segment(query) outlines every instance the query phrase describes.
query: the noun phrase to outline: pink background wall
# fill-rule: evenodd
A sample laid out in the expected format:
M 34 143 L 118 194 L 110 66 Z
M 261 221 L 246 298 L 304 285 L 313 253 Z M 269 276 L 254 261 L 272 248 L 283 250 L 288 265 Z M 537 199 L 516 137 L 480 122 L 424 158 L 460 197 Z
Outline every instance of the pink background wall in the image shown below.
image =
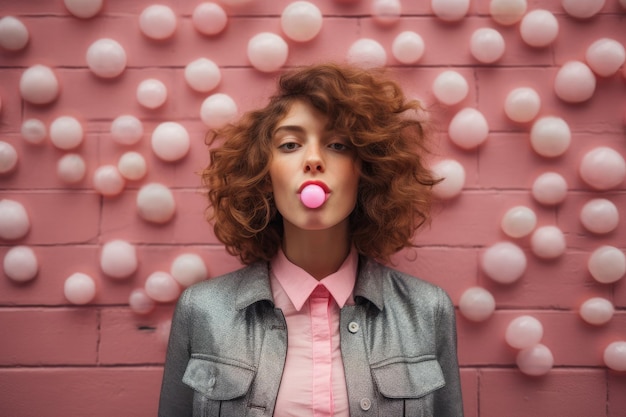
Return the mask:
M 13 247 L 21 244 L 35 250 L 40 269 L 34 280 L 18 285 L 0 271 L 0 416 L 152 416 L 156 414 L 168 321 L 174 304 L 161 302 L 152 313 L 143 316 L 129 309 L 129 294 L 154 271 L 169 271 L 173 258 L 182 253 L 200 254 L 211 277 L 238 268 L 238 261 L 227 255 L 203 220 L 204 199 L 198 192 L 198 172 L 208 160 L 202 138 L 206 129 L 198 116 L 201 102 L 216 91 L 232 96 L 242 112 L 263 104 L 276 76 L 252 69 L 246 55 L 246 43 L 256 33 L 266 31 L 281 34 L 280 15 L 290 1 L 253 1 L 243 8 L 224 6 L 230 16 L 228 26 L 219 36 L 203 36 L 194 29 L 190 17 L 199 0 L 163 0 L 178 16 L 176 35 L 165 41 L 150 40 L 139 30 L 139 13 L 152 2 L 144 0 L 106 0 L 100 13 L 89 20 L 72 17 L 61 0 L 0 0 L 0 17 L 15 16 L 29 29 L 30 41 L 24 49 L 13 52 L 0 50 L 0 140 L 11 144 L 20 156 L 16 170 L 0 175 L 0 197 L 21 202 L 32 224 L 27 235 L 16 240 L 0 240 L 0 259 Z M 289 40 L 288 66 L 327 60 L 343 60 L 351 44 L 360 38 L 374 38 L 387 50 L 387 65 L 393 68 L 409 94 L 435 105 L 431 89 L 434 78 L 445 69 L 454 69 L 464 76 L 471 87 L 467 98 L 455 106 L 439 106 L 442 134 L 438 157 L 455 159 L 463 165 L 467 175 L 463 193 L 440 206 L 431 229 L 419 236 L 417 258 L 397 256 L 397 267 L 443 286 L 457 305 L 465 289 L 478 285 L 493 293 L 498 308 L 490 318 L 478 324 L 458 315 L 459 350 L 466 416 L 470 417 L 575 416 L 579 417 L 626 416 L 626 373 L 608 369 L 603 360 L 604 348 L 613 341 L 626 341 L 626 283 L 600 284 L 588 273 L 587 258 L 601 244 L 626 249 L 626 184 L 597 192 L 579 178 L 578 166 L 586 150 L 606 144 L 625 156 L 624 117 L 626 106 L 626 69 L 608 77 L 598 77 L 594 95 L 583 103 L 569 104 L 556 97 L 552 87 L 558 69 L 569 59 L 584 61 L 587 46 L 604 36 L 626 44 L 626 10 L 615 0 L 608 0 L 600 12 L 585 20 L 568 15 L 558 0 L 528 2 L 528 11 L 544 7 L 557 17 L 560 35 L 546 48 L 531 48 L 520 39 L 519 24 L 500 26 L 489 16 L 489 0 L 472 0 L 467 16 L 457 23 L 445 23 L 433 14 L 429 1 L 402 1 L 402 19 L 383 27 L 371 18 L 371 0 L 347 2 L 314 0 L 324 15 L 323 29 L 315 39 L 304 44 Z M 567 121 L 572 132 L 572 144 L 562 156 L 547 159 L 534 153 L 529 143 L 530 124 L 511 123 L 502 110 L 508 92 L 521 85 L 535 88 L 543 101 L 539 116 L 558 116 Z M 39 118 L 47 127 L 59 115 L 74 115 L 86 130 L 83 144 L 76 150 L 87 161 L 87 178 L 75 185 L 64 184 L 56 174 L 56 163 L 66 152 L 55 148 L 48 138 L 41 146 L 26 143 L 19 132 L 24 119 Z M 546 375 L 533 377 L 521 373 L 516 364 L 516 350 L 505 344 L 504 333 L 511 320 L 528 313 L 544 324 L 544 343 L 554 355 L 554 367 Z M 565 253 L 553 260 L 540 260 L 530 249 L 529 238 L 510 238 L 501 231 L 500 220 L 508 208 L 522 204 L 536 211 L 539 226 L 556 225 L 563 231 L 567 244 Z M 90 176 L 99 165 L 114 164 L 128 149 L 143 153 L 149 167 L 145 179 L 128 182 L 119 196 L 103 197 L 94 190 Z M 482 271 L 480 261 L 485 249 L 499 241 L 511 241 L 523 248 L 529 264 L 520 280 L 509 285 L 495 283 Z M 177 209 L 174 219 L 158 227 L 138 217 L 135 199 L 140 186 L 157 181 L 172 189 Z M 449 121 L 462 107 L 477 107 L 489 122 L 489 137 L 478 149 L 464 150 L 451 143 L 446 132 Z M 98 78 L 86 66 L 85 53 L 91 43 L 106 36 L 115 39 L 125 48 L 129 62 L 123 74 L 113 79 Z M 58 99 L 47 105 L 32 105 L 20 98 L 19 81 L 26 67 L 41 63 L 52 67 L 62 87 Z M 176 163 L 163 162 L 150 150 L 150 133 L 163 121 L 179 121 L 191 135 L 191 153 Z M 103 243 L 121 238 L 135 245 L 140 266 L 130 278 L 116 281 L 102 273 L 98 262 Z M 578 217 L 584 203 L 599 196 L 613 201 L 623 217 L 614 231 L 600 235 L 587 232 Z M 504 56 L 494 64 L 482 65 L 469 54 L 469 36 L 479 27 L 495 27 L 507 41 Z M 529 192 L 536 175 L 546 171 L 560 172 L 569 184 L 566 200 L 557 206 L 538 205 Z M 219 64 L 223 80 L 213 92 L 197 93 L 185 84 L 184 67 L 200 56 Z M 418 64 L 402 65 L 391 53 L 392 40 L 405 29 L 420 33 L 427 47 Z M 76 271 L 91 275 L 97 284 L 97 296 L 87 305 L 73 305 L 64 297 L 64 280 Z M 112 119 L 130 113 L 142 120 L 145 134 L 139 143 L 129 147 L 113 142 L 110 131 Z M 579 305 L 592 296 L 602 296 L 613 303 L 617 312 L 607 324 L 593 327 L 579 318 Z M 145 78 L 158 78 L 170 92 L 164 105 L 154 111 L 140 106 L 135 97 L 137 85 Z

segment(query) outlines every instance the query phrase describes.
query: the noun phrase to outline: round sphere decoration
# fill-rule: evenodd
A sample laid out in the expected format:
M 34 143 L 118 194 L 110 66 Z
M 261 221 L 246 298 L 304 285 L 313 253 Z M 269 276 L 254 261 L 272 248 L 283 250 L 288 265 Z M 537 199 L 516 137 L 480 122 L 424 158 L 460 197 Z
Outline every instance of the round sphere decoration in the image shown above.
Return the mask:
M 448 199 L 453 198 L 460 194 L 464 186 L 466 177 L 465 170 L 463 166 L 458 161 L 451 159 L 445 159 L 434 164 L 431 169 L 434 174 L 435 178 L 444 179 L 433 187 L 433 194 L 437 197 L 443 199 Z
M 385 25 L 391 25 L 399 21 L 401 14 L 401 4 L 400 0 L 373 0 L 371 6 L 371 14 L 374 21 L 380 24 Z
M 205 58 L 200 58 L 191 62 L 186 66 L 184 75 L 187 83 L 193 90 L 200 92 L 208 92 L 216 88 L 221 81 L 221 72 L 218 66 L 212 60 Z
M 32 280 L 37 276 L 39 268 L 38 261 L 35 252 L 30 248 L 26 246 L 14 246 L 6 252 L 3 262 L 3 269 L 6 276 L 13 281 L 19 283 L 24 283 Z
M 174 216 L 176 209 L 175 199 L 171 190 L 165 185 L 157 183 L 150 183 L 141 187 L 136 198 L 136 203 L 139 216 L 143 219 L 151 223 L 162 224 L 169 222 Z
M 613 39 L 605 38 L 601 38 L 590 45 L 587 49 L 585 57 L 587 63 L 593 72 L 598 75 L 604 77 L 613 76 L 626 61 L 626 51 L 623 45 L 619 42 Z
M 68 11 L 74 16 L 79 18 L 86 19 L 93 17 L 99 13 L 103 5 L 103 0 L 64 0 L 64 4 Z
M 114 78 L 118 76 L 126 69 L 127 59 L 126 53 L 121 44 L 114 40 L 109 38 L 103 38 L 96 41 L 89 46 L 86 55 L 86 62 L 91 71 L 96 75 L 102 78 Z
M 198 254 L 186 253 L 176 257 L 171 266 L 170 272 L 173 278 L 183 287 L 188 287 L 196 283 L 207 279 L 208 275 L 206 266 L 203 260 Z
M 289 49 L 287 44 L 283 38 L 276 34 L 268 32 L 261 32 L 250 39 L 247 46 L 247 56 L 252 66 L 259 71 L 269 73 L 279 70 L 287 61 Z
M 600 146 L 591 150 L 584 155 L 580 163 L 579 169 L 579 173 L 584 182 L 596 190 L 609 190 L 617 187 L 624 182 L 626 175 L 626 162 L 621 154 L 609 147 L 604 146 Z
M 537 223 L 537 217 L 534 211 L 528 207 L 524 206 L 515 206 L 508 210 L 503 217 L 501 221 L 501 227 L 504 233 L 510 237 L 515 238 L 520 238 L 529 235 L 535 227 Z
M 167 6 L 158 4 L 146 7 L 141 13 L 139 17 L 139 26 L 142 33 L 147 37 L 156 40 L 163 40 L 169 38 L 175 33 L 177 26 L 177 19 L 175 14 L 171 8 Z
M 535 345 L 539 343 L 543 336 L 543 326 L 539 320 L 532 316 L 528 315 L 522 315 L 512 320 L 507 327 L 505 333 L 505 340 L 508 345 L 516 349 L 524 349 Z
M 604 6 L 606 0 L 562 0 L 561 4 L 566 13 L 573 17 L 581 19 L 586 19 L 592 17 L 601 11 Z
M 83 143 L 84 135 L 82 124 L 75 118 L 71 116 L 60 116 L 53 121 L 50 126 L 49 136 L 52 143 L 55 147 L 61 150 L 71 150 L 77 148 Z
M 149 109 L 155 109 L 163 105 L 167 99 L 168 93 L 166 85 L 158 79 L 145 79 L 138 85 L 136 93 L 136 98 L 141 105 Z
M 557 72 L 554 83 L 554 90 L 557 96 L 562 100 L 569 103 L 580 103 L 589 100 L 594 94 L 596 86 L 596 79 L 591 69 L 584 63 L 580 61 L 573 60 L 565 63 Z
M 543 226 L 536 229 L 533 233 L 530 240 L 531 250 L 537 257 L 544 259 L 553 259 L 562 255 L 566 249 L 566 240 L 562 231 L 557 226 Z
M 545 205 L 556 205 L 562 202 L 565 198 L 567 194 L 568 185 L 564 177 L 558 173 L 554 172 L 545 172 L 537 177 L 533 183 L 531 191 L 533 198 L 538 202 Z
M 192 14 L 192 23 L 195 29 L 200 33 L 204 35 L 211 36 L 221 33 L 225 28 L 228 22 L 228 18 L 227 14 L 219 4 L 212 2 L 204 2 L 197 5 Z
M 38 64 L 30 67 L 25 70 L 20 79 L 19 89 L 22 99 L 32 104 L 41 105 L 48 104 L 54 101 L 58 97 L 60 89 L 58 80 L 52 69 L 43 65 Z
M 188 153 L 190 148 L 190 139 L 189 134 L 182 124 L 175 122 L 163 122 L 158 125 L 152 133 L 151 142 L 151 146 L 153 151 L 162 161 L 173 162 L 183 159 Z
M 7 174 L 13 171 L 17 165 L 18 161 L 18 154 L 15 148 L 8 142 L 0 141 L 0 175 Z
M 87 169 L 85 161 L 81 155 L 74 153 L 69 153 L 60 158 L 57 164 L 57 175 L 60 180 L 67 184 L 75 184 L 81 182 L 85 177 Z
M 549 10 L 537 9 L 527 13 L 522 19 L 520 25 L 520 35 L 523 41 L 528 45 L 532 47 L 541 48 L 551 45 L 557 38 L 559 31 L 559 25 L 557 19 Z
M 349 63 L 367 69 L 381 67 L 385 66 L 387 62 L 387 55 L 383 46 L 376 40 L 368 38 L 361 38 L 353 43 L 348 50 L 346 58 Z
M 520 371 L 525 374 L 531 376 L 541 376 L 547 374 L 552 368 L 554 364 L 554 358 L 550 349 L 543 344 L 538 343 L 536 344 L 525 348 L 519 351 L 516 357 L 516 363 Z
M 593 278 L 598 282 L 604 284 L 611 284 L 620 280 L 626 273 L 626 255 L 619 249 L 613 246 L 605 245 L 596 249 L 590 256 L 588 262 L 588 269 Z
M 124 145 L 133 145 L 139 142 L 142 138 L 144 133 L 143 124 L 137 117 L 130 115 L 121 115 L 114 119 L 111 125 L 110 131 L 112 139 L 119 144 Z
M 491 28 L 480 28 L 474 31 L 470 39 L 470 51 L 473 57 L 479 62 L 487 64 L 493 63 L 499 60 L 505 52 L 506 46 L 503 36 L 496 30 Z
M 460 102 L 466 98 L 469 91 L 469 85 L 465 78 L 459 73 L 453 70 L 446 70 L 439 74 L 435 79 L 432 86 L 433 93 L 439 102 L 448 105 L 454 105 Z
M 461 110 L 452 118 L 448 130 L 449 136 L 453 143 L 462 148 L 468 150 L 476 148 L 480 145 L 487 139 L 489 132 L 489 127 L 486 119 L 481 112 L 476 109 L 467 107 Z
M 580 307 L 579 314 L 584 321 L 592 325 L 600 326 L 609 322 L 614 315 L 615 309 L 611 301 L 601 297 L 594 297 L 585 301 Z
M 96 283 L 92 277 L 83 273 L 74 273 L 65 280 L 64 287 L 64 294 L 66 299 L 72 304 L 81 305 L 87 304 L 95 298 L 97 291 Z
M 447 22 L 455 22 L 464 18 L 469 10 L 470 2 L 469 0 L 431 0 L 431 7 L 434 14 L 440 19 Z
M 510 91 L 505 100 L 504 109 L 505 113 L 510 120 L 520 123 L 524 123 L 532 121 L 538 114 L 541 107 L 541 98 L 534 88 L 526 87 L 519 87 Z
M 237 117 L 238 111 L 237 103 L 228 95 L 223 93 L 216 93 L 206 98 L 201 105 L 200 114 L 201 119 L 205 125 L 212 129 L 219 128 L 233 121 Z
M 508 26 L 516 23 L 520 21 L 526 12 L 527 8 L 527 4 L 526 0 L 491 0 L 489 6 L 489 11 L 493 20 L 502 25 Z
M 119 195 L 123 190 L 126 184 L 125 180 L 115 165 L 110 165 L 106 164 L 99 167 L 94 171 L 92 180 L 94 189 L 103 196 L 111 197 Z
M 22 123 L 21 130 L 21 135 L 24 140 L 28 143 L 34 145 L 38 145 L 42 144 L 45 140 L 47 136 L 47 129 L 45 125 L 41 120 L 32 118 L 26 120 Z
M 425 49 L 424 41 L 420 35 L 412 31 L 404 31 L 396 36 L 392 44 L 392 54 L 398 61 L 404 64 L 410 64 L 418 62 L 423 56 Z
M 611 201 L 605 198 L 596 198 L 585 203 L 580 212 L 580 220 L 587 231 L 598 234 L 604 234 L 609 233 L 616 229 L 619 223 L 619 212 L 616 205 Z
M 123 154 L 118 161 L 117 167 L 120 173 L 126 180 L 133 181 L 137 181 L 145 177 L 147 170 L 147 164 L 143 155 L 137 152 L 131 151 Z
M 552 116 L 546 116 L 536 120 L 531 127 L 530 136 L 530 143 L 533 150 L 538 154 L 547 158 L 552 158 L 560 156 L 569 149 L 571 141 L 571 131 L 566 121 L 560 117 Z
M 462 315 L 469 320 L 476 322 L 480 322 L 489 318 L 495 310 L 496 303 L 492 293 L 481 287 L 471 287 L 464 291 L 459 302 L 459 309 Z
M 181 289 L 174 278 L 169 273 L 162 271 L 156 271 L 149 275 L 144 286 L 146 293 L 149 297 L 156 301 L 165 303 L 174 301 L 180 296 Z
M 104 244 L 100 256 L 100 266 L 104 274 L 115 279 L 124 279 L 130 277 L 137 269 L 138 265 L 138 261 L 135 247 L 127 241 L 118 239 L 110 241 Z
M 527 262 L 526 255 L 520 247 L 511 242 L 499 242 L 486 249 L 481 260 L 481 268 L 486 275 L 494 281 L 503 284 L 510 284 L 520 279 L 526 270 Z
M 7 240 L 16 240 L 26 236 L 30 229 L 30 222 L 28 214 L 23 205 L 16 201 L 8 199 L 2 199 L 0 202 L 0 238 Z
M 18 51 L 25 48 L 29 41 L 29 33 L 27 27 L 22 22 L 22 21 L 12 16 L 6 16 L 0 19 L 0 47 L 10 51 Z
M 606 347 L 604 351 L 603 358 L 605 365 L 612 370 L 622 372 L 626 371 L 626 341 L 617 341 L 611 343 Z
M 289 4 L 283 11 L 281 15 L 281 27 L 286 36 L 293 41 L 302 42 L 306 42 L 311 40 L 316 37 L 322 28 L 323 18 L 322 14 L 318 7 L 309 1 L 296 1 Z
M 154 300 L 147 294 L 144 288 L 136 288 L 130 293 L 129 298 L 129 306 L 132 311 L 137 314 L 147 314 L 151 312 L 154 308 L 156 304 Z

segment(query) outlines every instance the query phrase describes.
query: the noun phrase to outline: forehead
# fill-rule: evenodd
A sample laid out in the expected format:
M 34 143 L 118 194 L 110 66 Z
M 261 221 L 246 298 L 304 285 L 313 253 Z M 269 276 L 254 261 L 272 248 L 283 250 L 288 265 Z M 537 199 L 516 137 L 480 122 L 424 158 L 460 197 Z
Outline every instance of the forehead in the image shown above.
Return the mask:
M 328 123 L 328 117 L 315 108 L 307 102 L 302 100 L 296 100 L 291 105 L 283 117 L 279 119 L 276 125 L 276 129 L 286 126 L 293 126 L 308 127 L 324 129 Z

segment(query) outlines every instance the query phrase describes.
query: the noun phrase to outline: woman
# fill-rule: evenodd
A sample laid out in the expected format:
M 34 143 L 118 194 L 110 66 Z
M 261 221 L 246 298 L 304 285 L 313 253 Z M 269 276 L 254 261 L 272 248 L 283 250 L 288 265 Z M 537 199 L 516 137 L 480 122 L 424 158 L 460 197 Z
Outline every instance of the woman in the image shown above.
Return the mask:
M 381 72 L 343 65 L 325 64 L 291 70 L 280 78 L 278 90 L 265 108 L 245 114 L 239 122 L 214 133 L 209 142 L 224 141 L 211 151 L 211 162 L 202 175 L 210 199 L 209 217 L 219 240 L 248 266 L 240 270 L 190 287 L 181 296 L 174 315 L 163 379 L 159 411 L 160 417 L 201 416 L 414 416 L 458 417 L 463 415 L 457 358 L 454 306 L 441 288 L 382 265 L 393 253 L 411 245 L 414 232 L 429 219 L 431 188 L 437 182 L 422 161 L 429 138 L 418 116 L 419 103 L 407 100 L 398 85 Z

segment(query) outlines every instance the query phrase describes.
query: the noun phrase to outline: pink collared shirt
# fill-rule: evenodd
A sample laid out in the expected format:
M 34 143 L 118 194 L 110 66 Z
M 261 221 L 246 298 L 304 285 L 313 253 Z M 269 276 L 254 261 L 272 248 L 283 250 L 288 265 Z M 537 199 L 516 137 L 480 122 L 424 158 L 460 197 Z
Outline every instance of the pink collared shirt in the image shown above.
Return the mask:
M 339 318 L 341 306 L 354 304 L 352 293 L 357 275 L 358 257 L 356 250 L 352 250 L 338 271 L 319 281 L 288 260 L 281 250 L 272 261 L 270 279 L 275 305 L 282 310 L 287 323 L 288 345 L 285 366 L 276 404 L 274 415 L 278 417 L 306 417 L 349 416 L 348 399 L 340 347 Z

